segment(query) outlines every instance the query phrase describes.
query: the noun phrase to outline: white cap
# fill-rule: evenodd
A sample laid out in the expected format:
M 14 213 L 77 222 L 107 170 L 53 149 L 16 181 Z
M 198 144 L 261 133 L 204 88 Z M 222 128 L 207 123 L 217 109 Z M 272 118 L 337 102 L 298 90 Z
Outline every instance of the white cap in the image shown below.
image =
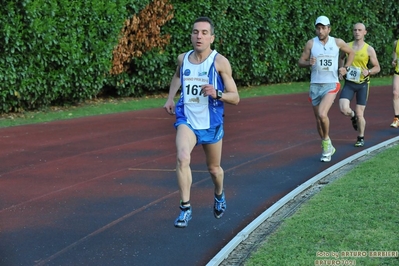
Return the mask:
M 328 17 L 324 16 L 319 16 L 316 20 L 315 25 L 319 24 L 326 25 L 324 26 L 330 25 L 330 21 Z

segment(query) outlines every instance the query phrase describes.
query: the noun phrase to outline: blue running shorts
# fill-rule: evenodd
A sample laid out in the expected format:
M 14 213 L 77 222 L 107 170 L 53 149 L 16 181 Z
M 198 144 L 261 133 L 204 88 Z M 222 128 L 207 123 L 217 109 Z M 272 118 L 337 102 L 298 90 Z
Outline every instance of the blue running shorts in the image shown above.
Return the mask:
M 361 105 L 366 106 L 366 104 L 368 99 L 369 91 L 369 84 L 368 82 L 360 83 L 355 83 L 347 80 L 342 90 L 340 95 L 340 99 L 348 99 L 350 102 L 353 98 L 355 93 L 356 93 L 356 101 L 357 105 Z
M 213 128 L 196 130 L 191 127 L 191 125 L 186 122 L 182 121 L 178 122 L 177 121 L 174 125 L 176 129 L 179 125 L 183 124 L 190 128 L 194 133 L 196 135 L 197 141 L 196 145 L 208 144 L 212 144 L 216 143 L 222 139 L 224 135 L 223 123 Z

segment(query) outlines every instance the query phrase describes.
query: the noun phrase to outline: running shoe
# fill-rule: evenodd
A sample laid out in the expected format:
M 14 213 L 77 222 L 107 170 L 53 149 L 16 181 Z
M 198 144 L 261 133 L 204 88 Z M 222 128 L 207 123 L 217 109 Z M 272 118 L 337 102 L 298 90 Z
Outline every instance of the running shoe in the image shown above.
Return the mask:
M 331 156 L 335 153 L 336 149 L 333 146 L 331 142 L 331 140 L 323 140 L 322 143 L 322 148 L 323 150 L 322 155 L 320 161 L 323 162 L 330 162 L 331 160 Z
M 363 147 L 364 145 L 364 139 L 362 138 L 358 138 L 355 144 L 353 145 L 356 147 Z
M 222 217 L 225 211 L 227 206 L 226 204 L 225 195 L 223 191 L 222 196 L 222 197 L 219 201 L 215 195 L 214 200 L 214 217 L 218 219 Z
M 322 155 L 320 161 L 323 162 L 330 162 L 331 160 L 332 155 L 335 153 L 336 149 L 332 146 L 331 153 L 327 155 L 323 154 Z
M 192 210 L 190 205 L 190 207 L 186 207 L 180 206 L 181 211 L 179 215 L 176 219 L 174 225 L 178 228 L 184 228 L 188 226 L 188 222 L 192 219 Z
M 351 118 L 352 125 L 355 131 L 357 131 L 358 127 L 357 123 L 358 119 L 356 113 L 357 112 L 354 112 L 354 116 L 352 117 Z
M 399 118 L 395 117 L 393 121 L 390 126 L 394 128 L 398 128 L 399 126 Z

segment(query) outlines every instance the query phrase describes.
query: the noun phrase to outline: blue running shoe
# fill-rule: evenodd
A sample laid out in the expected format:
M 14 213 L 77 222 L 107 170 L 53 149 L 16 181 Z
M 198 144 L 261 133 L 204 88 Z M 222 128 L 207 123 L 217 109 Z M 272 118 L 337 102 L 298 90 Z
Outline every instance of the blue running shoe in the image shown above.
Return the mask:
M 176 219 L 174 225 L 178 228 L 184 228 L 188 226 L 188 222 L 192 219 L 192 210 L 191 206 L 189 207 L 184 207 L 180 206 L 181 211 L 179 215 Z
M 226 203 L 224 192 L 223 192 L 220 200 L 219 201 L 215 195 L 214 202 L 214 217 L 218 219 L 222 217 L 225 211 L 227 206 Z

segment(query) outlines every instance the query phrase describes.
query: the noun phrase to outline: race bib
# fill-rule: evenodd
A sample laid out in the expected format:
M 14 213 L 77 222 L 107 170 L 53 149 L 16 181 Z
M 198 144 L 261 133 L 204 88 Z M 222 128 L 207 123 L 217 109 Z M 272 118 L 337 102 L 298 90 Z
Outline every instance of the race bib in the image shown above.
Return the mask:
M 357 82 L 357 84 L 360 80 L 361 72 L 362 71 L 361 68 L 352 66 L 350 66 L 348 71 L 346 75 L 346 79 L 353 82 Z
M 208 104 L 208 96 L 204 96 L 202 92 L 201 86 L 207 84 L 209 84 L 209 80 L 207 76 L 203 76 L 205 77 L 185 77 L 184 80 L 185 87 L 183 89 L 184 99 L 184 103 L 187 104 L 191 104 L 195 103 L 200 104 Z
M 334 64 L 333 59 L 334 61 L 334 57 L 332 56 L 325 55 L 321 55 L 317 57 L 316 63 L 318 71 L 333 71 Z

